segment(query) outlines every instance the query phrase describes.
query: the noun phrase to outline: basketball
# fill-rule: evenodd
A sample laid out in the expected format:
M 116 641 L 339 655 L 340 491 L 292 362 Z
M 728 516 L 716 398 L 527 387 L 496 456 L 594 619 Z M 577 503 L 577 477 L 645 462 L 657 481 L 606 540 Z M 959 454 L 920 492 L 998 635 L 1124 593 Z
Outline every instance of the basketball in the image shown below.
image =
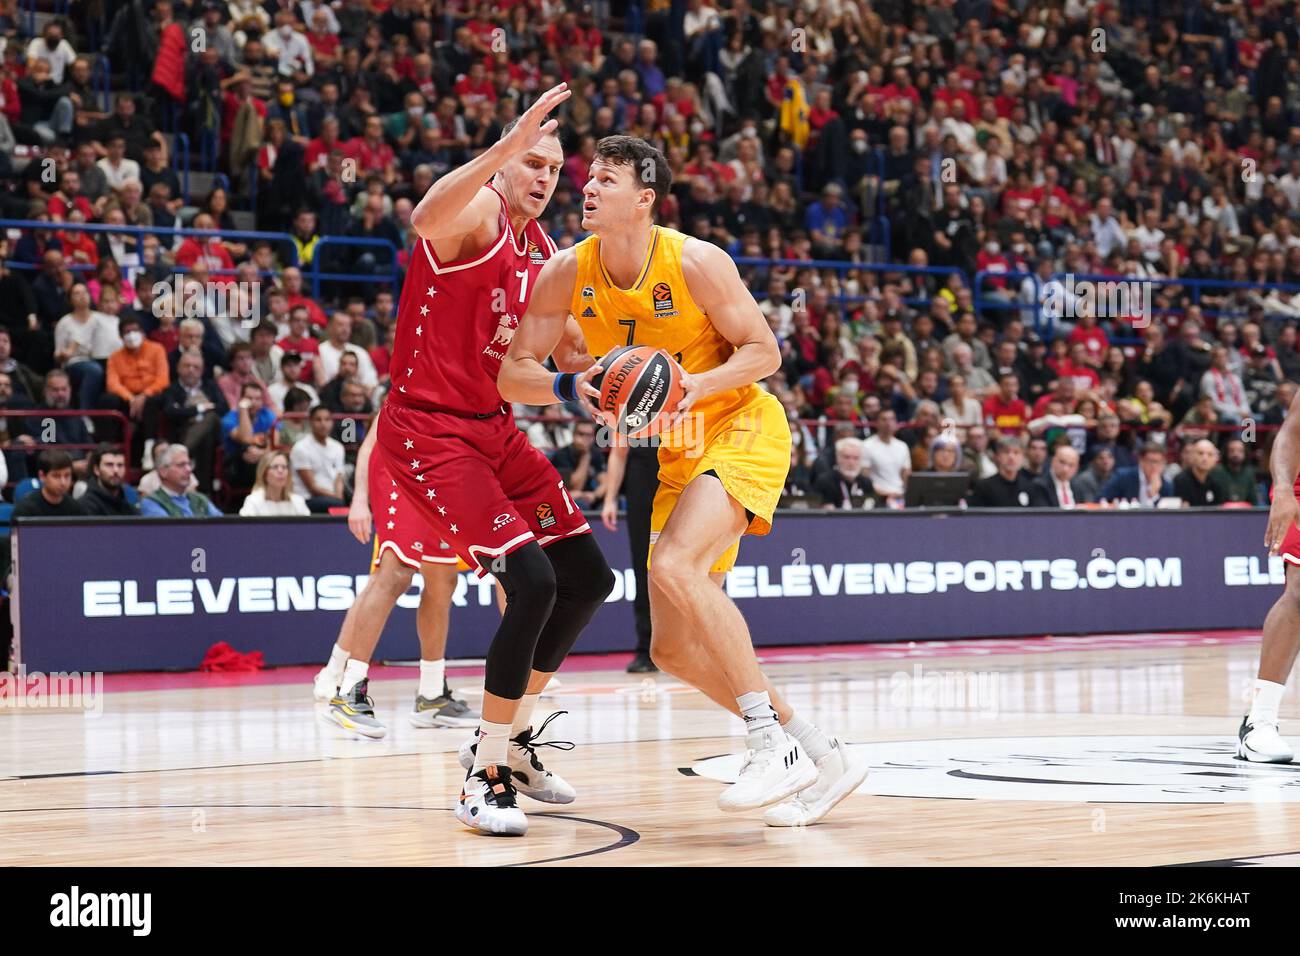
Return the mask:
M 684 393 L 681 366 L 666 351 L 645 346 L 625 346 L 608 353 L 600 362 L 603 370 L 592 383 L 600 391 L 599 408 L 627 437 L 642 437 L 662 428 L 676 408 Z

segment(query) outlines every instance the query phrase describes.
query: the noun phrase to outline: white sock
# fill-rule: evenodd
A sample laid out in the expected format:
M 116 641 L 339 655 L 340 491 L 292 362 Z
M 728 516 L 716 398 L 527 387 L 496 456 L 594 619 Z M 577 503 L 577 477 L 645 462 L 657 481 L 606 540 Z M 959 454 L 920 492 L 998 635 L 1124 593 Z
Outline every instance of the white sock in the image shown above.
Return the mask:
M 367 678 L 369 666 L 368 662 L 355 659 L 349 659 L 346 664 L 340 684 L 339 696 L 346 696 L 358 683 Z
M 476 772 L 488 766 L 501 765 L 506 764 L 508 741 L 511 728 L 511 724 L 481 721 L 479 726 L 477 746 L 474 765 L 471 772 Z
M 828 737 L 816 726 L 799 715 L 794 713 L 787 723 L 783 725 L 785 731 L 799 742 L 812 760 L 817 761 L 831 753 L 832 749 Z
M 510 736 L 513 738 L 530 727 L 534 710 L 541 693 L 531 694 L 526 693 L 522 698 L 512 726 Z
M 1257 679 L 1255 683 L 1255 694 L 1248 719 L 1248 723 L 1256 725 L 1263 724 L 1270 724 L 1276 726 L 1278 722 L 1278 712 L 1282 695 L 1284 690 L 1284 685 L 1269 681 Z
M 349 655 L 347 651 L 342 648 L 336 643 L 333 647 L 328 661 L 325 667 L 328 674 L 334 676 L 336 685 L 338 683 L 344 671 L 346 663 L 349 659 Z
M 737 702 L 745 723 L 750 749 L 758 749 L 766 743 L 755 745 L 763 735 L 759 733 L 774 727 L 779 729 L 779 721 L 770 701 L 769 694 L 765 691 L 760 692 L 749 692 L 738 696 Z
M 435 661 L 425 660 L 420 660 L 420 675 L 418 691 L 418 695 L 431 700 L 441 696 L 444 686 L 445 660 L 441 659 Z

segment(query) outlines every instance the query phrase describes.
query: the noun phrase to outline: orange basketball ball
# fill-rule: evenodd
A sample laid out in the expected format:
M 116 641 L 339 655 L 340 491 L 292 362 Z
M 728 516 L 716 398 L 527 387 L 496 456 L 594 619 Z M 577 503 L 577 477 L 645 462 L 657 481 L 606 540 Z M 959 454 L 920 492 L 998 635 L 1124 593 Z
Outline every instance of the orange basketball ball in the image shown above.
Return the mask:
M 617 428 L 620 433 L 633 438 L 645 436 L 661 430 L 676 409 L 684 394 L 682 383 L 683 370 L 674 358 L 664 350 L 645 346 L 626 346 L 614 350 L 600 360 L 603 371 L 591 384 L 600 391 L 599 408 Z

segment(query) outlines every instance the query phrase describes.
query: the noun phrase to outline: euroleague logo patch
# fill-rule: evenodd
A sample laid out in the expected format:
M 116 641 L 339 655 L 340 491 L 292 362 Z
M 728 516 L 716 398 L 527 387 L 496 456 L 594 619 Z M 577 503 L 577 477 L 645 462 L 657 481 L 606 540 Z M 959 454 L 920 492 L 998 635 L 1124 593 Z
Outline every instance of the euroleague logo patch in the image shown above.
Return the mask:
M 552 506 L 546 502 L 542 502 L 536 506 L 535 512 L 538 523 L 539 529 L 546 529 L 556 524 L 556 519 Z
M 545 262 L 545 258 L 536 243 L 530 241 L 528 247 L 528 253 L 530 260 L 533 264 L 541 264 Z
M 652 294 L 654 301 L 654 311 L 657 313 L 667 312 L 673 310 L 673 302 L 671 289 L 668 283 L 664 282 L 660 282 L 653 287 Z

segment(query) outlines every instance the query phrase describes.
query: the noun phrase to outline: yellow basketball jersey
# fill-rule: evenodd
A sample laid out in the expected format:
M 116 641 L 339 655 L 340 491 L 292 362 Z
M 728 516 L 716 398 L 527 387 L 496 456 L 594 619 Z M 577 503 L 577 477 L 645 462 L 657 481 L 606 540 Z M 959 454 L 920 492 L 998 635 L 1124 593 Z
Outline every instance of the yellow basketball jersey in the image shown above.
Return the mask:
M 716 329 L 690 295 L 682 270 L 682 247 L 688 236 L 675 230 L 656 225 L 644 265 L 631 289 L 618 288 L 608 275 L 600 259 L 600 238 L 594 234 L 576 245 L 577 275 L 570 309 L 582 328 L 591 355 L 599 357 L 620 346 L 639 345 L 665 349 L 692 375 L 721 366 L 736 350 Z M 693 405 L 693 410 L 703 416 L 706 426 L 718 422 L 753 401 L 762 391 L 750 385 L 709 396 Z

